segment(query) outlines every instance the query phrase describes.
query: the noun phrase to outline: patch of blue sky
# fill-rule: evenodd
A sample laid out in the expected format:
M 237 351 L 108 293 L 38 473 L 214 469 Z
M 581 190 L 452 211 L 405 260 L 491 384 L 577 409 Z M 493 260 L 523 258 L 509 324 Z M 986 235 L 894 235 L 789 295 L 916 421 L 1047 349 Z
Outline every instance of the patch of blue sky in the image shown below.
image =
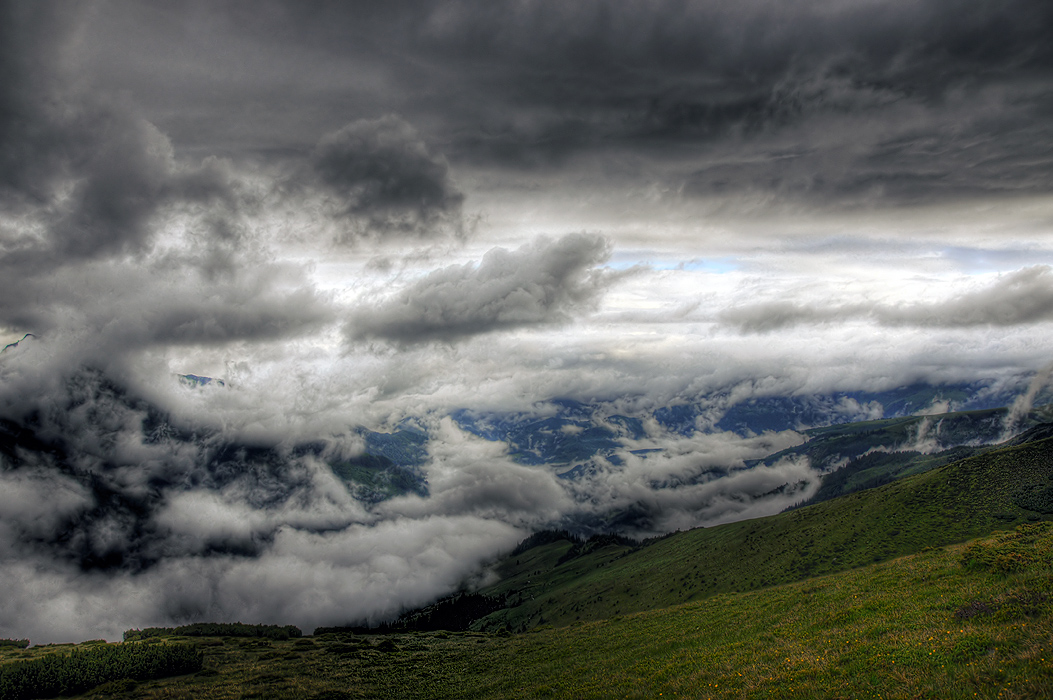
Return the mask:
M 716 258 L 694 258 L 687 260 L 671 258 L 667 254 L 659 253 L 652 255 L 635 251 L 617 252 L 616 250 L 608 264 L 611 268 L 621 270 L 628 269 L 638 265 L 642 265 L 655 270 L 681 270 L 723 274 L 736 271 L 742 268 L 742 263 L 738 258 L 728 256 Z
M 687 261 L 683 261 L 674 266 L 672 269 L 679 269 L 691 271 L 700 271 L 721 274 L 737 271 L 741 268 L 741 263 L 737 258 L 731 257 L 720 257 L 722 258 L 700 259 L 694 259 Z
M 940 257 L 952 262 L 957 268 L 968 274 L 978 274 L 1002 271 L 1040 264 L 1053 265 L 1053 252 L 1047 250 L 1023 248 L 992 249 L 957 246 L 952 246 L 941 249 Z

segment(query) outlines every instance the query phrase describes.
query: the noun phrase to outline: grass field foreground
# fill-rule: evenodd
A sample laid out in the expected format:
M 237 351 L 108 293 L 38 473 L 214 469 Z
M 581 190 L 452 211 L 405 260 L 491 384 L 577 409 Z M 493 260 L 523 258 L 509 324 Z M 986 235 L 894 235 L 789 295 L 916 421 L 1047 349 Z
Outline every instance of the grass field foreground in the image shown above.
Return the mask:
M 356 698 L 812 698 L 1053 698 L 1053 523 L 1036 523 L 967 544 L 935 549 L 858 569 L 748 593 L 726 594 L 669 608 L 559 628 L 542 627 L 521 635 L 440 632 L 378 636 L 330 635 L 292 640 L 213 638 L 194 640 L 205 653 L 204 670 L 190 676 L 137 683 L 121 681 L 107 684 L 79 697 L 204 698 L 310 698 L 321 700 Z M 46 648 L 2 651 L 4 659 L 49 652 Z

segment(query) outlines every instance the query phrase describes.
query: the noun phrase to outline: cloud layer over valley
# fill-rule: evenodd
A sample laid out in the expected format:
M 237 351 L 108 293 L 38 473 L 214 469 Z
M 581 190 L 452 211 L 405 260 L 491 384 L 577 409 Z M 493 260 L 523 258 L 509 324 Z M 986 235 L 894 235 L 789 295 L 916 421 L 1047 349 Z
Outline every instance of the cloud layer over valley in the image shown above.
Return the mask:
M 550 526 L 644 537 L 775 513 L 815 494 L 821 472 L 805 458 L 763 459 L 801 444 L 812 425 L 1018 403 L 1013 420 L 1046 394 L 1053 313 L 1053 101 L 1053 12 L 1046 2 L 1022 0 L 980 7 L 955 0 L 891 3 L 536 2 L 442 3 L 38 2 L 0 1 L 0 347 L 0 635 L 48 642 L 119 636 L 124 629 L 202 619 L 320 625 L 379 622 L 487 576 L 487 564 L 532 532 Z

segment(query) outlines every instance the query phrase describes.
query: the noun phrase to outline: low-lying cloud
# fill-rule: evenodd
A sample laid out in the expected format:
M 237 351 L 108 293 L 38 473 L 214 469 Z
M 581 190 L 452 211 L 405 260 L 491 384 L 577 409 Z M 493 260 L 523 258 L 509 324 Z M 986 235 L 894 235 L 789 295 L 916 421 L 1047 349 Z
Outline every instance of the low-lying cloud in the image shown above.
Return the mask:
M 1 629 L 39 641 L 63 639 L 80 640 L 88 636 L 118 639 L 126 628 L 204 620 L 248 620 L 276 624 L 297 624 L 308 631 L 319 625 L 386 621 L 406 609 L 426 604 L 437 596 L 456 589 L 467 573 L 487 563 L 495 552 L 512 547 L 525 533 L 495 522 L 468 517 L 392 521 L 328 532 L 312 532 L 283 527 L 266 550 L 251 558 L 233 553 L 202 557 L 173 555 L 143 573 L 84 571 L 44 557 L 20 556 L 5 563 L 0 575 L 6 594 L 0 604 Z
M 946 301 L 893 304 L 859 303 L 825 306 L 789 301 L 765 302 L 734 307 L 719 313 L 718 317 L 723 323 L 737 327 L 744 332 L 763 333 L 803 324 L 837 323 L 857 319 L 871 320 L 883 326 L 906 326 L 952 328 L 967 328 L 981 326 L 1003 327 L 1053 321 L 1053 267 L 1038 265 L 1006 274 L 985 289 L 961 294 Z
M 80 371 L 56 385 L 29 384 L 23 371 L 42 361 L 22 348 L 4 358 L 5 380 L 21 373 L 22 387 L 41 391 L 19 408 L 36 416 L 32 431 L 8 419 L 0 432 L 0 545 L 11 555 L 0 577 L 8 593 L 0 607 L 0 627 L 37 640 L 117 635 L 128 627 L 206 619 L 246 619 L 302 625 L 378 622 L 452 591 L 533 530 L 566 526 L 581 532 L 617 531 L 641 536 L 775 512 L 810 495 L 818 481 L 802 462 L 748 470 L 745 463 L 801 441 L 794 432 L 743 438 L 729 433 L 677 437 L 655 427 L 651 438 L 623 439 L 616 460 L 599 459 L 572 480 L 547 465 L 528 466 L 513 461 L 507 444 L 466 433 L 448 417 L 422 416 L 429 438 L 423 470 L 428 496 L 405 494 L 372 505 L 358 500 L 324 460 L 351 457 L 362 447 L 350 434 L 320 436 L 300 447 L 289 441 L 255 444 L 232 439 L 232 432 L 173 418 L 95 371 Z M 181 393 L 223 395 L 244 392 L 235 385 L 188 388 L 171 379 Z
M 609 271 L 596 268 L 609 258 L 611 244 L 604 237 L 593 234 L 568 234 L 556 240 L 541 239 L 512 251 L 501 248 L 491 249 L 479 263 L 451 266 L 433 272 L 393 295 L 361 304 L 354 309 L 346 330 L 349 340 L 381 339 L 407 344 L 434 340 L 453 341 L 484 333 L 568 321 L 573 315 L 591 309 L 614 277 Z

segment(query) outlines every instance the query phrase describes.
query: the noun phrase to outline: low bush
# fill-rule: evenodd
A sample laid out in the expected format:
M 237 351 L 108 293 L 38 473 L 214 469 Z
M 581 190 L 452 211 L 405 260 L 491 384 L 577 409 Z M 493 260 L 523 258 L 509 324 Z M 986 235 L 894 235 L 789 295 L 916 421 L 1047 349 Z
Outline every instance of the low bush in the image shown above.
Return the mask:
M 1020 507 L 1037 513 L 1046 514 L 1053 514 L 1053 484 L 1043 486 L 1035 486 L 1031 488 L 1018 491 L 1013 498 L 1013 502 Z
M 253 625 L 237 623 L 196 623 L 172 628 L 168 627 L 153 627 L 126 631 L 123 636 L 124 641 L 142 640 L 153 637 L 185 636 L 190 637 L 241 637 L 283 640 L 302 637 L 302 631 L 294 625 L 267 625 L 259 624 Z
M 990 539 L 976 542 L 968 546 L 961 556 L 961 563 L 967 568 L 973 570 L 984 570 L 1004 574 L 1025 570 L 1035 564 L 1053 565 L 1053 523 L 1044 522 L 1017 526 L 1016 531 L 1000 534 Z
M 137 681 L 162 678 L 190 673 L 201 670 L 204 655 L 193 646 L 185 644 L 152 644 L 123 643 L 112 645 L 98 645 L 65 653 L 48 654 L 39 658 L 0 665 L 0 700 L 27 700 L 77 694 L 111 681 L 126 679 Z

